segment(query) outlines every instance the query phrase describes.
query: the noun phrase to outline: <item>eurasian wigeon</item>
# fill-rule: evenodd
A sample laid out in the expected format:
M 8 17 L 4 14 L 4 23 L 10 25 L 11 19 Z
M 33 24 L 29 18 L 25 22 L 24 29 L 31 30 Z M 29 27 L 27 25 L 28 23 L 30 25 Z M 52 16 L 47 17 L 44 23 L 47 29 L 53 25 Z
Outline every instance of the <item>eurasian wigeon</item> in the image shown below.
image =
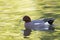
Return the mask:
M 24 35 L 25 37 L 30 35 L 32 30 L 54 30 L 53 23 L 55 19 L 53 18 L 47 18 L 35 20 L 31 21 L 31 18 L 28 16 L 24 16 L 23 19 L 24 22 L 25 20 L 25 26 Z

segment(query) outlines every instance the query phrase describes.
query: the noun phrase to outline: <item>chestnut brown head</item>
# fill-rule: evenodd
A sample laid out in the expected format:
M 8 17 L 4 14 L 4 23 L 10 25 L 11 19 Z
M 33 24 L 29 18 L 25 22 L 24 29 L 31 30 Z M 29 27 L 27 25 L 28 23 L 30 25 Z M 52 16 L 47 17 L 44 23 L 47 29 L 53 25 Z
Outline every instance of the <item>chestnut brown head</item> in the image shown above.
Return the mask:
M 27 24 L 27 22 L 31 22 L 31 20 L 29 16 L 24 16 L 23 18 L 23 22 L 24 20 Z

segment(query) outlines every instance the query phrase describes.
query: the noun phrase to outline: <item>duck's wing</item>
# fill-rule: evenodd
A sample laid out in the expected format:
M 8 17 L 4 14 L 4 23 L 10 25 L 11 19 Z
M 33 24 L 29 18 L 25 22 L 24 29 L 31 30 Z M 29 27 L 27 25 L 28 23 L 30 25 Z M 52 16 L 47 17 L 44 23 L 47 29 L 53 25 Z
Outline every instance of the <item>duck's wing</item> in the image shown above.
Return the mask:
M 40 22 L 39 20 L 39 22 L 35 21 L 35 22 L 26 23 L 26 28 L 34 30 L 47 30 L 48 28 L 48 27 L 47 24 L 46 26 L 44 22 Z
M 56 19 L 54 18 L 44 18 L 43 20 L 44 22 L 48 22 L 50 20 L 54 21 Z
M 34 23 L 44 23 L 43 19 L 38 19 L 40 20 L 34 20 L 30 22 Z

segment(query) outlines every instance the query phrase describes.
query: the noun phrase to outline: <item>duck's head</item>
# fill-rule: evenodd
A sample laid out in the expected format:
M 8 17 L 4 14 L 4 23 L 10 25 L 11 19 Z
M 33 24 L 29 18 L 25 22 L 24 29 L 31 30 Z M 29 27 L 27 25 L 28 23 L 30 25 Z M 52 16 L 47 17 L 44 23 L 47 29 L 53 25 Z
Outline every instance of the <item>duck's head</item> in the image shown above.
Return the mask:
M 24 20 L 27 24 L 27 22 L 31 22 L 31 20 L 29 16 L 24 16 L 23 18 L 23 22 Z

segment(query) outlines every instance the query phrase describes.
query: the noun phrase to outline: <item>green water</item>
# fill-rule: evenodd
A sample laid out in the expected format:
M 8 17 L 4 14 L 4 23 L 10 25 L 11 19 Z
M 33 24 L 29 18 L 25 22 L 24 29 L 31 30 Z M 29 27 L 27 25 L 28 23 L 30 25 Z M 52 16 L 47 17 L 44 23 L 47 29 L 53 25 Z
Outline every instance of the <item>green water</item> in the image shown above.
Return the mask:
M 0 40 L 60 40 L 60 24 L 59 26 L 60 22 L 60 0 L 0 0 Z M 22 20 L 23 16 L 25 16 L 26 15 L 30 16 L 32 20 L 43 18 L 52 17 L 56 19 L 54 23 L 56 25 L 55 29 L 56 28 L 55 32 L 49 32 L 37 31 L 33 31 L 30 36 L 30 38 L 24 39 L 23 36 L 22 30 L 24 30 L 24 22 Z

